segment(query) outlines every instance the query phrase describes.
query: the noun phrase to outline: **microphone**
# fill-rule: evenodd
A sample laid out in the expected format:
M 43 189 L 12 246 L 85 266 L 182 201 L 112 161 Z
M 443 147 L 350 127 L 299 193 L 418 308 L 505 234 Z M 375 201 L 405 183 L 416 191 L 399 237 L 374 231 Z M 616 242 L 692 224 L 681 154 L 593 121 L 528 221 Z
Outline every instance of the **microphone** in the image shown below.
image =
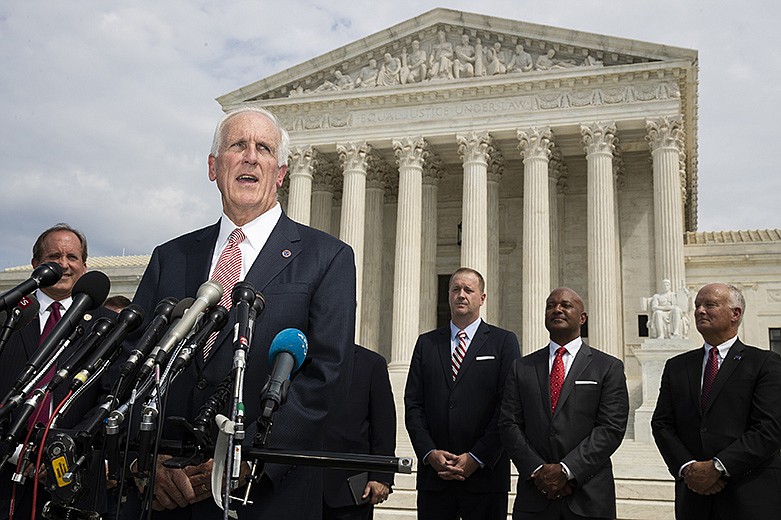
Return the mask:
M 130 304 L 119 313 L 117 320 L 117 324 L 85 364 L 81 371 L 72 377 L 71 390 L 75 391 L 88 380 L 102 362 L 115 358 L 119 353 L 122 342 L 128 334 L 138 328 L 143 321 L 144 315 L 143 309 L 138 304 Z
M 263 390 L 261 397 L 263 418 L 269 418 L 284 403 L 290 382 L 289 376 L 300 368 L 306 357 L 308 350 L 308 342 L 304 333 L 295 328 L 288 328 L 279 332 L 272 341 L 269 351 L 269 361 L 273 366 L 270 378 Z
M 21 298 L 17 305 L 8 312 L 4 311 L 0 312 L 0 320 L 3 324 L 0 330 L 0 355 L 12 333 L 15 330 L 20 329 L 28 324 L 37 316 L 40 309 L 40 304 L 34 296 L 30 295 Z
M 157 342 L 170 321 L 181 318 L 184 312 L 183 307 L 177 315 L 175 311 L 180 308 L 176 305 L 180 302 L 176 298 L 168 297 L 160 301 L 155 308 L 155 317 L 144 332 L 140 340 L 136 343 L 135 347 L 123 365 L 118 379 L 121 380 L 130 375 L 137 369 L 139 363 L 146 358 L 150 350 Z
M 234 350 L 239 349 L 248 350 L 251 344 L 255 318 L 265 309 L 265 301 L 261 293 L 256 291 L 250 283 L 244 281 L 240 281 L 235 284 L 231 294 L 233 304 L 236 314 L 236 318 L 234 340 Z
M 170 371 L 172 380 L 179 372 L 187 367 L 195 355 L 202 350 L 211 334 L 219 331 L 224 327 L 227 322 L 229 312 L 222 305 L 217 305 L 211 309 L 209 313 L 204 318 L 199 329 L 186 343 L 172 363 Z
M 9 401 L 38 371 L 63 339 L 67 336 L 78 323 L 86 312 L 94 309 L 101 305 L 106 298 L 110 288 L 110 282 L 107 276 L 99 271 L 89 271 L 77 280 L 72 291 L 72 303 L 70 307 L 65 313 L 49 335 L 40 345 L 26 365 L 17 380 L 3 400 L 3 405 L 0 409 L 0 419 L 9 413 L 15 405 L 9 406 Z
M 210 280 L 206 280 L 198 289 L 195 300 L 179 321 L 171 327 L 158 345 L 152 353 L 155 357 L 155 362 L 162 364 L 172 349 L 183 339 L 190 333 L 199 317 L 206 309 L 219 303 L 223 292 L 222 286 L 217 282 Z
M 57 283 L 62 276 L 62 267 L 55 262 L 47 262 L 40 265 L 33 270 L 31 277 L 12 289 L 4 293 L 0 297 L 0 310 L 6 310 L 14 306 L 26 295 L 41 287 L 48 287 Z

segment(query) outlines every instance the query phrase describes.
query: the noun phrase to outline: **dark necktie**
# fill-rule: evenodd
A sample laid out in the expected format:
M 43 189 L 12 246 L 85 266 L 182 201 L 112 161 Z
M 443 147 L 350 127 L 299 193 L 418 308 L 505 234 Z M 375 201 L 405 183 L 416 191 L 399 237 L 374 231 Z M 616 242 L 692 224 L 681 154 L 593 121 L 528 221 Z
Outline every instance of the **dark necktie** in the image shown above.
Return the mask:
M 551 413 L 555 411 L 560 395 L 565 377 L 565 369 L 563 360 L 563 356 L 566 351 L 565 347 L 559 347 L 556 351 L 554 361 L 550 373 Z
M 228 243 L 221 253 L 215 266 L 211 279 L 221 284 L 224 290 L 219 304 L 230 310 L 232 303 L 232 291 L 235 284 L 239 281 L 242 268 L 242 256 L 239 245 L 246 237 L 246 236 L 241 228 L 235 228 L 229 236 Z M 216 340 L 217 333 L 213 333 L 209 338 L 203 349 L 203 356 L 205 360 Z
M 39 340 L 39 347 L 50 334 L 61 318 L 61 310 L 62 306 L 60 302 L 56 301 L 49 306 L 50 312 Z M 28 420 L 28 426 L 30 429 L 34 426 L 35 422 L 47 422 L 49 417 L 51 407 L 52 397 L 50 392 L 37 407 Z M 53 364 L 38 384 L 36 388 L 40 388 L 44 387 L 51 381 L 55 374 L 56 370 Z
M 711 347 L 706 364 L 703 377 L 701 396 L 701 411 L 705 409 L 710 391 L 719 369 L 718 358 L 718 349 L 715 347 Z
M 466 341 L 467 335 L 465 331 L 462 330 L 457 333 L 458 342 L 452 356 L 451 363 L 452 378 L 455 381 L 457 375 L 466 353 L 467 348 Z

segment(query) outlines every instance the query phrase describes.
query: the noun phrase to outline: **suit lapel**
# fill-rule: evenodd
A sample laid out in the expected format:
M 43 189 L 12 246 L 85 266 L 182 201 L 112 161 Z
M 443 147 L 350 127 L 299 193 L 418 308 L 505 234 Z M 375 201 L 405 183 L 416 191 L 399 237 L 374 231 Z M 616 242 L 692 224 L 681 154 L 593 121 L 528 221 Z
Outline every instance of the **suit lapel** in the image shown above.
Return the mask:
M 302 252 L 300 237 L 296 224 L 283 213 L 244 279 L 253 286 L 256 291 L 262 292 L 268 284 Z M 235 313 L 230 312 L 228 322 L 218 335 L 215 341 L 216 350 L 203 362 L 202 356 L 198 357 L 199 369 L 206 366 L 214 360 L 232 356 L 232 349 L 221 345 L 231 336 L 235 322 Z M 219 225 L 217 225 L 212 241 L 216 242 Z M 213 246 L 208 258 L 212 257 L 214 246 Z M 204 236 L 204 241 L 208 237 Z
M 534 358 L 534 365 L 538 380 L 542 402 L 542 407 L 545 411 L 545 415 L 550 419 L 552 415 L 551 412 L 550 385 L 549 363 L 550 349 L 549 345 L 533 354 Z
M 23 346 L 28 361 L 34 354 L 39 345 L 40 339 L 40 315 L 35 318 L 26 326 L 19 330 L 19 337 L 23 345 Z
M 185 252 L 186 272 L 185 278 L 186 288 L 185 294 L 195 297 L 200 286 L 205 281 L 209 279 L 211 275 L 210 270 L 212 258 L 220 228 L 219 220 L 217 223 L 202 230 L 194 239 Z
M 445 380 L 447 383 L 449 391 L 454 388 L 455 384 L 452 377 L 451 362 L 450 326 L 448 326 L 438 329 L 436 340 L 436 349 L 442 368 Z
M 592 352 L 590 347 L 586 344 L 582 343 L 565 378 L 554 416 L 560 412 L 572 392 L 575 385 L 575 381 L 579 379 L 584 370 L 589 366 L 592 360 Z
M 704 357 L 704 347 L 692 352 L 692 355 L 687 359 L 686 366 L 686 371 L 688 378 L 689 388 L 690 394 L 695 402 L 694 405 L 699 414 L 702 414 L 700 403 L 702 372 L 702 365 Z
M 737 340 L 728 351 L 726 356 L 721 365 L 711 388 L 706 405 L 705 412 L 710 407 L 731 375 L 738 367 L 743 357 L 745 346 L 741 341 Z

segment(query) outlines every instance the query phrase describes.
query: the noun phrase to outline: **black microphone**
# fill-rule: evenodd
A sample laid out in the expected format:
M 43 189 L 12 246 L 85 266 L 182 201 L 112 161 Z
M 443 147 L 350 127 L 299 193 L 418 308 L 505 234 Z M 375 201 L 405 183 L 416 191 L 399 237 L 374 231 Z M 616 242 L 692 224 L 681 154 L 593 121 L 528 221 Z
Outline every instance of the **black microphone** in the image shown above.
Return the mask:
M 160 346 L 156 346 L 147 356 L 137 373 L 135 380 L 143 383 L 152 372 L 156 363 L 156 358 L 157 354 L 160 350 Z M 180 320 L 189 307 L 191 307 L 195 299 L 187 296 L 178 302 L 171 314 L 171 327 L 175 326 Z M 159 337 L 151 342 L 144 350 L 147 350 L 157 343 Z M 162 335 L 162 329 L 158 335 Z M 120 391 L 120 394 L 124 394 L 124 391 Z
M 87 356 L 92 354 L 109 333 L 117 325 L 117 320 L 109 317 L 100 317 L 92 326 L 90 333 L 82 340 L 75 353 L 70 356 L 60 367 L 46 388 L 52 390 L 68 378 L 77 367 L 81 366 L 83 361 Z
M 290 375 L 300 368 L 306 357 L 308 350 L 308 341 L 303 332 L 294 328 L 287 328 L 278 333 L 273 340 L 269 349 L 269 362 L 273 367 L 269 380 L 265 386 L 261 395 L 262 411 L 261 417 L 268 418 L 284 403 L 290 382 Z
M 265 309 L 265 302 L 261 293 L 257 292 L 249 282 L 241 281 L 234 285 L 231 295 L 236 315 L 234 339 L 234 350 L 239 349 L 248 350 L 251 344 L 255 318 Z
M 188 340 L 172 363 L 170 372 L 172 380 L 181 370 L 186 368 L 197 354 L 202 351 L 204 346 L 212 333 L 218 332 L 224 327 L 227 322 L 229 312 L 222 305 L 217 305 L 205 316 L 197 332 Z
M 8 401 L 35 375 L 61 342 L 79 322 L 87 311 L 95 309 L 105 301 L 110 288 L 110 282 L 107 276 L 99 271 L 89 271 L 77 280 L 72 291 L 72 304 L 59 321 L 47 338 L 42 342 L 26 365 L 11 389 L 3 400 L 3 405 L 0 409 L 0 419 L 6 416 L 19 403 L 18 399 L 14 399 L 15 404 Z
M 0 322 L 4 324 L 0 330 L 0 356 L 13 331 L 20 329 L 29 323 L 37 316 L 40 309 L 40 304 L 34 296 L 30 295 L 21 298 L 17 305 L 7 312 L 5 311 L 0 312 Z
M 40 265 L 33 270 L 31 277 L 12 289 L 4 293 L 0 297 L 0 310 L 6 310 L 15 306 L 24 296 L 29 294 L 41 287 L 48 287 L 57 283 L 62 276 L 62 267 L 55 262 L 47 262 Z
M 175 311 L 179 308 L 178 303 L 178 299 L 171 297 L 167 297 L 160 301 L 155 308 L 155 316 L 144 332 L 127 359 L 122 365 L 118 380 L 120 382 L 135 372 L 142 361 L 148 356 L 150 351 L 160 338 L 163 332 L 170 322 L 175 319 L 181 318 L 184 312 L 183 307 L 177 316 Z
M 71 390 L 75 391 L 86 382 L 102 362 L 115 359 L 119 354 L 122 342 L 128 334 L 139 327 L 143 323 L 144 315 L 143 309 L 138 304 L 130 304 L 119 313 L 117 321 L 117 326 L 111 331 L 85 364 L 81 370 L 73 377 L 71 385 Z

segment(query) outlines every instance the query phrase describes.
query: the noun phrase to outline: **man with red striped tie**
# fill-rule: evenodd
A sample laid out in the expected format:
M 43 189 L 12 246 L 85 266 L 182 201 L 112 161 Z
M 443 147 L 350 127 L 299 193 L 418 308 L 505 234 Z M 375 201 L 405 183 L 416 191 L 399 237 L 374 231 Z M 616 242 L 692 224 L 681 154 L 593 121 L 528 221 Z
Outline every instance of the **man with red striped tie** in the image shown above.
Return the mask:
M 497 427 L 497 420 L 505 380 L 511 365 L 520 355 L 518 340 L 514 333 L 485 323 L 480 317 L 480 309 L 485 301 L 485 281 L 478 271 L 461 267 L 450 277 L 448 298 L 451 314 L 450 325 L 420 335 L 414 350 L 405 391 L 406 426 L 418 459 L 417 482 L 418 519 L 447 520 L 506 519 L 510 478 L 508 457 L 502 448 Z

